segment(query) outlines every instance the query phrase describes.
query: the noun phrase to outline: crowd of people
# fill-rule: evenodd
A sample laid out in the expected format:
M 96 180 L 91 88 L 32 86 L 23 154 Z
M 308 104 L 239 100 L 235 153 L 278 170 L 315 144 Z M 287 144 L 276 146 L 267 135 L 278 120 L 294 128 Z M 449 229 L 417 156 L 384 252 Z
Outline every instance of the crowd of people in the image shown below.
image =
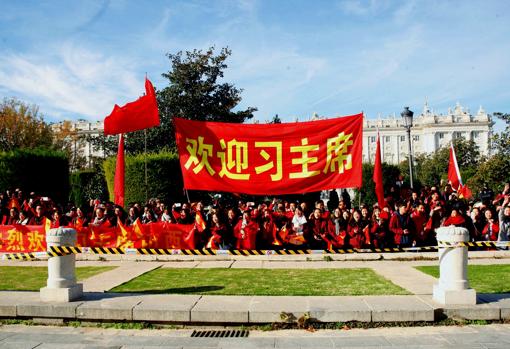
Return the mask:
M 425 246 L 437 245 L 435 229 L 441 226 L 458 226 L 468 229 L 471 241 L 508 241 L 510 230 L 510 183 L 506 183 L 502 192 L 497 194 L 485 187 L 474 201 L 461 200 L 448 184 L 443 187 L 425 187 L 418 191 L 396 188 L 391 189 L 382 208 L 376 204 L 371 207 L 362 204 L 355 208 L 349 199 L 343 196 L 335 207 L 327 206 L 322 199 L 310 203 L 275 198 L 271 200 L 256 202 L 237 201 L 233 203 L 216 200 L 206 207 L 203 202 L 189 203 L 174 203 L 170 206 L 158 199 L 152 199 L 144 205 L 137 203 L 129 205 L 128 211 L 111 203 L 92 199 L 87 207 L 62 206 L 54 202 L 48 197 L 39 196 L 34 193 L 26 195 L 19 189 L 0 193 L 0 222 L 4 225 L 40 225 L 50 223 L 51 227 L 96 225 L 103 226 L 133 225 L 137 221 L 142 224 L 161 222 L 195 225 L 195 244 L 197 248 L 240 249 L 307 248 L 315 249 L 344 248 L 379 248 Z

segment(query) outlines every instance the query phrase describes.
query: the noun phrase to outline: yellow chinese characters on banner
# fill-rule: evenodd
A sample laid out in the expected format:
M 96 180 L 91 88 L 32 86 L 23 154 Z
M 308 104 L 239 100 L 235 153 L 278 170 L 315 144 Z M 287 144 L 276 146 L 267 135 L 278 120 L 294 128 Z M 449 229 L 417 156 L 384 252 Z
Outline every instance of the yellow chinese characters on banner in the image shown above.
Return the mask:
M 199 122 L 175 118 L 176 136 L 185 188 L 189 189 L 223 191 L 253 194 L 276 194 L 299 193 L 344 187 L 361 186 L 362 114 L 349 117 L 300 123 L 263 125 L 244 125 L 210 122 Z
M 21 252 L 46 251 L 45 226 L 33 226 L 12 225 L 8 226 L 0 226 L 0 250 L 7 252 Z

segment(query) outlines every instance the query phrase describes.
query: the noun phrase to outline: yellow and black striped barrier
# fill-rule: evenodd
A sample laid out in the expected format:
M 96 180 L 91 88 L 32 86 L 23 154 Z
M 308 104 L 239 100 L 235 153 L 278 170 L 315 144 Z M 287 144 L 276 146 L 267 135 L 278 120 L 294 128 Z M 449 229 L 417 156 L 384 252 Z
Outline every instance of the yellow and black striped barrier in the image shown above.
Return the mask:
M 353 248 L 343 249 L 335 248 L 322 250 L 302 249 L 286 249 L 264 250 L 259 249 L 249 250 L 244 250 L 232 249 L 226 250 L 202 249 L 167 249 L 145 248 L 117 248 L 95 247 L 80 247 L 50 246 L 48 251 L 17 253 L 7 253 L 1 254 L 2 259 L 13 260 L 22 260 L 39 259 L 76 254 L 125 255 L 177 255 L 200 256 L 225 255 L 242 256 L 283 255 L 333 254 L 374 253 L 424 252 L 438 251 L 438 248 L 474 247 L 493 248 L 506 248 L 510 246 L 510 241 L 498 242 L 487 241 L 469 242 L 451 242 L 439 241 L 437 246 L 428 246 L 397 248 Z
M 510 242 L 506 241 L 499 242 L 489 241 L 466 242 L 453 242 L 439 241 L 438 243 L 438 247 L 506 247 L 510 246 Z
M 34 259 L 36 258 L 34 253 L 7 253 L 3 255 L 4 259 L 11 260 L 27 260 Z

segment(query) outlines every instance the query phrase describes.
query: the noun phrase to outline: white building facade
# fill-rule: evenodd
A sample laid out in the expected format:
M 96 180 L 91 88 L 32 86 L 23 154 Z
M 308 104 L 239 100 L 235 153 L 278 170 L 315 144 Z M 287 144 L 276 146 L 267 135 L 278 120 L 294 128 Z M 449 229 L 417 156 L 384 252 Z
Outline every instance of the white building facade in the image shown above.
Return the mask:
M 475 115 L 471 115 L 468 109 L 464 108 L 458 103 L 453 109 L 449 108 L 446 115 L 433 113 L 426 102 L 420 115 L 415 115 L 411 131 L 412 143 L 412 151 L 414 156 L 425 153 L 431 153 L 444 146 L 449 146 L 452 139 L 460 137 L 477 142 L 481 155 L 490 155 L 490 140 L 492 133 L 492 119 L 481 106 Z M 408 158 L 408 141 L 403 119 L 399 116 L 394 115 L 387 118 L 364 119 L 363 130 L 363 162 L 373 163 L 375 154 L 377 134 L 378 130 L 381 137 L 381 151 L 382 161 L 391 164 L 398 164 Z M 78 144 L 80 154 L 84 155 L 89 163 L 92 157 L 104 157 L 102 149 L 94 150 L 91 144 L 85 140 L 85 136 L 97 136 L 103 133 L 104 126 L 102 121 L 90 122 L 82 120 L 72 123 L 72 129 L 82 136 L 82 142 Z M 322 119 L 322 117 L 314 115 L 311 120 Z M 53 126 L 58 127 L 59 123 Z
M 468 109 L 464 108 L 458 103 L 453 109 L 449 108 L 446 115 L 433 113 L 426 102 L 420 115 L 414 115 L 411 131 L 412 145 L 412 154 L 415 156 L 419 154 L 431 153 L 444 146 L 448 146 L 453 139 L 461 137 L 467 140 L 472 140 L 477 144 L 482 155 L 490 155 L 490 141 L 493 123 L 489 114 L 481 107 L 475 115 L 471 115 Z M 395 115 L 389 118 L 365 119 L 363 127 L 363 161 L 373 163 L 376 149 L 377 131 L 380 135 L 382 161 L 391 164 L 398 164 L 408 158 L 408 143 L 407 134 L 402 117 Z

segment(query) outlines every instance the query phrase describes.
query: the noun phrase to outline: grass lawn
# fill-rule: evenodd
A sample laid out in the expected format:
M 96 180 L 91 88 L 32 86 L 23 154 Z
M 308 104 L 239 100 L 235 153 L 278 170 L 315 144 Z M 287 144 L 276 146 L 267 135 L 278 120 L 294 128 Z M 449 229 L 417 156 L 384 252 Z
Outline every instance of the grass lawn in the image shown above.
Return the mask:
M 277 295 L 300 296 L 361 295 L 376 295 L 409 294 L 407 291 L 376 274 L 373 270 L 365 268 L 355 269 L 222 269 L 218 268 L 208 269 L 172 269 L 160 268 L 147 273 L 111 290 L 111 292 L 127 292 L 212 295 Z
M 21 267 L 17 266 L 2 266 L 0 269 L 0 290 L 5 291 L 5 290 L 22 291 L 39 291 L 39 289 L 46 286 L 47 278 L 47 267 L 33 267 L 25 266 Z M 76 268 L 76 275 L 78 280 L 83 280 L 100 273 L 114 269 L 116 267 L 110 267 L 107 266 L 103 267 L 80 267 Z
M 480 293 L 510 293 L 510 265 L 468 265 L 468 277 L 470 286 Z M 415 268 L 434 277 L 439 278 L 439 266 L 420 266 Z

